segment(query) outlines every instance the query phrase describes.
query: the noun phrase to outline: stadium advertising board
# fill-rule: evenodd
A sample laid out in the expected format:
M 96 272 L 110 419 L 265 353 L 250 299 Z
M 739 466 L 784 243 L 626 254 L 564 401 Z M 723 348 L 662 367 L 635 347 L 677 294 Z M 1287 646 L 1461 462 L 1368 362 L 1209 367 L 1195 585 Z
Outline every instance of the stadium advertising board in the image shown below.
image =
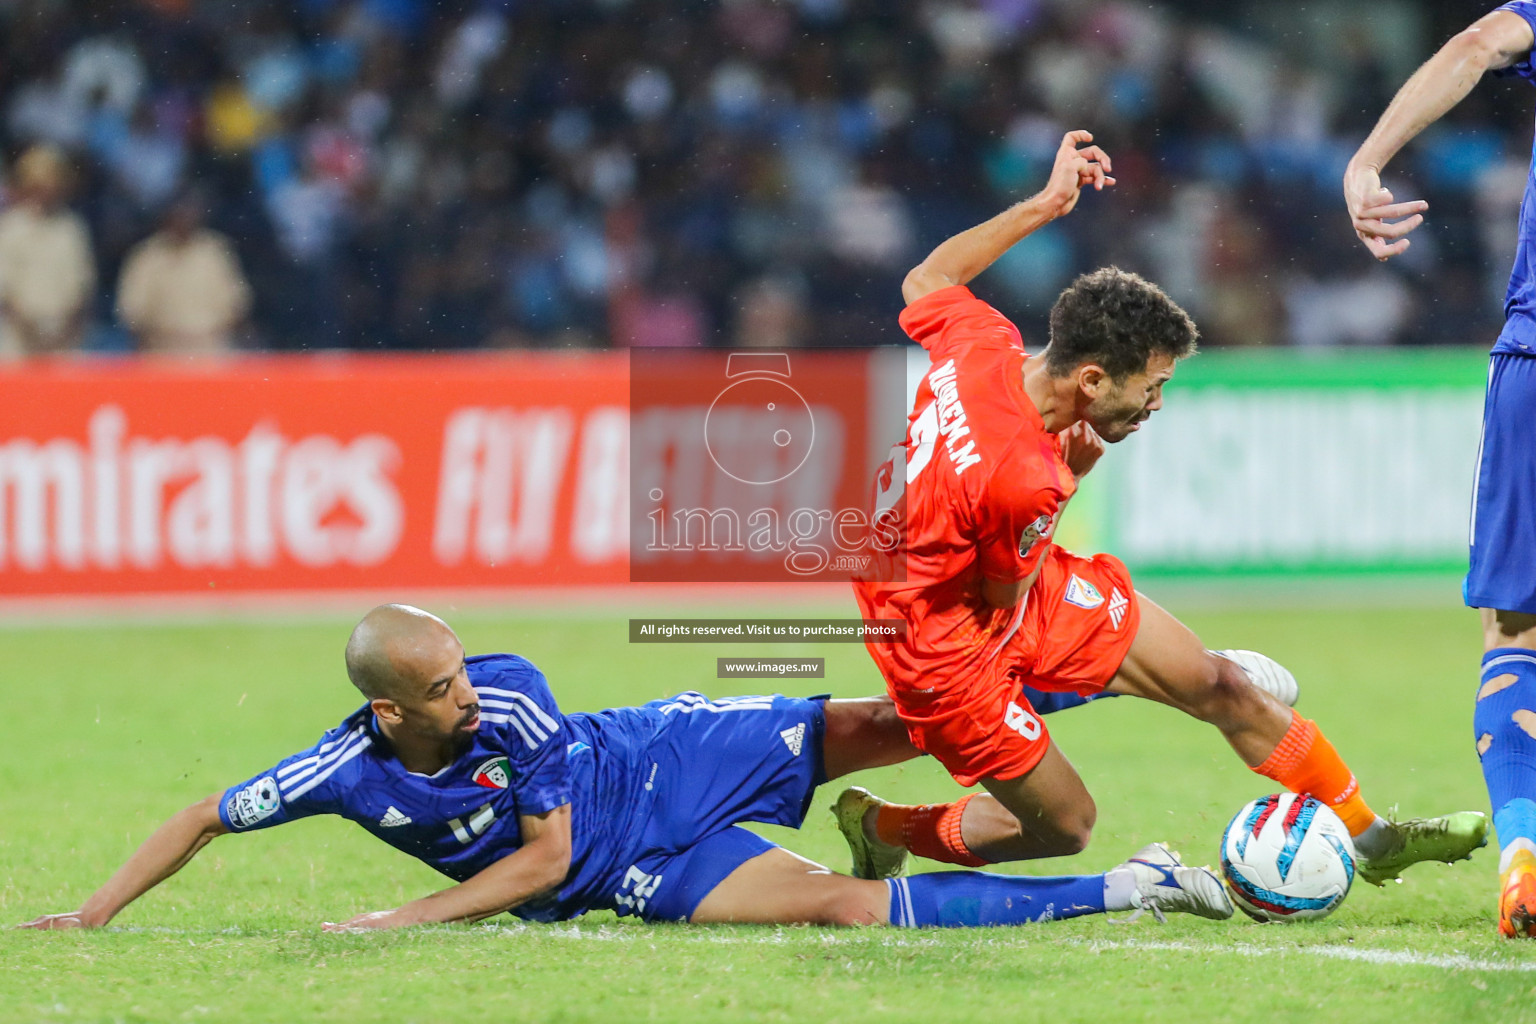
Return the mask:
M 409 588 L 503 588 L 658 580 L 827 579 L 848 574 L 847 551 L 834 537 L 839 512 L 870 511 L 872 474 L 901 430 L 905 404 L 881 353 L 795 353 L 790 380 L 803 396 L 818 433 L 804 451 L 795 448 L 797 428 L 716 403 L 775 382 L 756 370 L 731 376 L 728 353 L 662 353 L 634 374 L 627 354 L 520 354 L 404 357 L 259 357 L 199 366 L 153 361 L 39 363 L 0 370 L 0 596 L 174 594 Z M 1462 568 L 1485 360 L 1481 352 L 1205 353 L 1181 367 L 1161 412 L 1089 475 L 1057 537 L 1071 549 L 1120 553 L 1137 572 L 1192 574 L 1442 571 Z M 777 510 L 781 531 L 796 542 L 767 551 L 717 550 L 709 540 L 735 512 L 743 527 L 761 509 Z M 905 363 L 909 393 L 928 367 L 923 352 L 912 347 Z M 818 531 L 795 537 L 793 513 L 813 509 Z M 796 460 L 764 475 L 751 460 L 787 458 Z
M 1137 572 L 1195 576 L 1241 575 L 1431 573 L 1465 571 L 1471 493 L 1488 357 L 1481 350 L 1356 350 L 1320 352 L 1211 352 L 1186 362 L 1166 390 L 1165 406 L 1133 438 L 1115 447 L 1086 480 L 1057 534 L 1061 543 L 1082 550 L 1115 552 Z
M 1470 502 L 1488 360 L 1483 349 L 1443 349 L 1205 352 L 1181 364 L 1165 392 L 1165 406 L 1133 437 L 1114 447 L 1084 481 L 1055 537 L 1076 552 L 1115 552 L 1136 572 L 1192 577 L 1464 572 Z M 929 365 L 925 352 L 908 350 L 907 385 L 909 403 Z
M 0 593 L 5 595 L 243 592 L 418 587 L 501 587 L 612 582 L 626 578 L 627 360 L 623 355 L 520 355 L 263 357 L 200 365 L 150 361 L 41 363 L 0 371 Z

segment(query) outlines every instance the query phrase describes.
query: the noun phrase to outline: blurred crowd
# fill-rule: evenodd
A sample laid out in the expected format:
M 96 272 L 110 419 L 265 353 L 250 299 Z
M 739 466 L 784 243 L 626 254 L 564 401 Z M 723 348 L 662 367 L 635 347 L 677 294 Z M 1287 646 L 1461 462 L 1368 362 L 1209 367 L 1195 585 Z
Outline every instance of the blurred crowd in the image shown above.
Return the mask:
M 1338 187 L 1345 161 L 1413 64 L 1483 9 L 1460 4 L 1221 5 L 1064 0 L 0 0 L 0 147 L 5 155 L 0 236 L 0 355 L 58 351 L 510 347 L 866 345 L 896 343 L 901 275 L 935 243 L 1040 187 L 1064 128 L 1089 127 L 1113 156 L 1120 185 L 1020 244 L 975 286 L 1040 342 L 1050 301 L 1075 273 L 1112 262 L 1155 278 L 1196 315 L 1208 346 L 1490 342 L 1496 333 L 1530 144 L 1530 88 L 1519 81 L 1487 84 L 1390 168 L 1396 194 L 1430 199 L 1430 221 L 1406 256 L 1384 267 L 1367 258 L 1350 233 Z

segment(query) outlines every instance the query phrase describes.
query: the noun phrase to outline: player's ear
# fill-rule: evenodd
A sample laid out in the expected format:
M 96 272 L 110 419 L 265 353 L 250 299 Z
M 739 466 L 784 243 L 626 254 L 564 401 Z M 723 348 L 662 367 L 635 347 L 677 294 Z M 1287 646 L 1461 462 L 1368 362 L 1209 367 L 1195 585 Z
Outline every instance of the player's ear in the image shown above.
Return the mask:
M 1109 376 L 1102 367 L 1094 363 L 1086 363 L 1079 366 L 1075 374 L 1079 390 L 1091 401 L 1100 397 L 1110 384 Z
M 370 707 L 377 718 L 382 722 L 386 722 L 392 725 L 399 724 L 402 720 L 401 710 L 398 704 L 388 698 L 374 698 L 370 703 Z

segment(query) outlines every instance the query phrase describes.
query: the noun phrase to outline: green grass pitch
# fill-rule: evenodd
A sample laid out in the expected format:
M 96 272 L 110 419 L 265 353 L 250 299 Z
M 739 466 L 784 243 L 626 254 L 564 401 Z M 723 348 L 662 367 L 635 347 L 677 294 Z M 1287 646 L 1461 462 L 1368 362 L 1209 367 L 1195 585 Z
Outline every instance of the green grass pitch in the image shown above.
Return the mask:
M 1536 946 L 1505 943 L 1494 935 L 1496 857 L 1491 849 L 1453 868 L 1425 864 L 1382 892 L 1360 883 L 1339 912 L 1323 922 L 1285 926 L 1179 920 L 1117 924 L 1101 918 L 978 932 L 647 926 L 600 915 L 553 927 L 501 922 L 359 936 L 321 935 L 318 923 L 396 904 L 442 886 L 446 880 L 335 818 L 214 841 L 189 867 L 96 933 L 0 932 L 0 1022 L 105 1021 L 924 1021 L 1425 1021 L 1527 1019 L 1536 1000 Z M 358 704 L 340 668 L 349 617 L 322 616 L 290 623 L 130 624 L 0 629 L 0 663 L 7 700 L 0 737 L 0 919 L 10 922 L 73 909 L 165 816 L 309 743 Z M 1303 684 L 1301 710 L 1318 719 L 1355 769 L 1371 804 L 1407 815 L 1486 807 L 1469 731 L 1478 650 L 1475 619 L 1465 609 L 1306 610 L 1247 607 L 1186 615 L 1210 645 L 1260 648 L 1291 666 Z M 1232 757 L 1214 731 L 1159 706 L 1122 699 L 1052 716 L 1051 730 L 1097 796 L 1100 822 L 1089 850 L 1076 858 L 1022 869 L 1042 873 L 1103 870 L 1149 840 L 1168 840 L 1195 862 L 1214 861 L 1220 829 L 1241 803 L 1271 788 Z M 719 696 L 753 684 L 712 678 L 717 654 L 826 655 L 826 685 L 792 684 L 800 692 L 874 693 L 878 679 L 861 647 L 628 646 L 622 615 L 446 612 L 471 652 L 515 650 L 539 662 L 568 711 L 636 702 L 694 687 Z M 944 800 L 956 791 L 940 768 L 924 760 L 857 779 L 884 794 L 911 800 Z M 836 868 L 847 864 L 826 806 L 834 793 L 827 787 L 803 831 L 771 830 L 774 839 Z

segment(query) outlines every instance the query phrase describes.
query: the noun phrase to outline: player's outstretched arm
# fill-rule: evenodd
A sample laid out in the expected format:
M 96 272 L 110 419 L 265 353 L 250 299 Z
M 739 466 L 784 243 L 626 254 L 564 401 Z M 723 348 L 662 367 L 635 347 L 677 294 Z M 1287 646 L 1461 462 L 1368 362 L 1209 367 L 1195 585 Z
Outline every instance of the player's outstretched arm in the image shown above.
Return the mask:
M 571 853 L 571 807 L 566 804 L 544 814 L 519 816 L 523 846 L 462 883 L 391 910 L 361 914 L 345 922 L 322 924 L 323 931 L 349 932 L 402 927 L 429 923 L 472 922 L 502 913 L 558 887 L 569 873 Z
M 1534 31 L 1522 15 L 1497 9 L 1452 38 L 1403 85 L 1347 167 L 1343 183 L 1346 202 L 1354 230 L 1371 254 L 1383 261 L 1406 250 L 1411 242 L 1406 236 L 1423 222 L 1424 201 L 1396 202 L 1391 192 L 1381 186 L 1380 173 L 1401 148 L 1463 99 L 1487 71 L 1507 67 L 1532 50 Z
M 1093 135 L 1083 129 L 1065 134 L 1047 184 L 1041 192 L 981 224 L 946 240 L 908 273 L 903 283 L 903 295 L 907 305 L 943 287 L 966 284 L 984 271 L 1016 243 L 1045 224 L 1072 211 L 1084 186 L 1091 185 L 1096 189 L 1115 184 L 1109 156 L 1092 143 Z
M 218 804 L 224 793 L 218 792 L 182 810 L 162 824 L 80 909 L 71 913 L 46 915 L 16 927 L 42 930 L 101 927 L 106 924 L 129 903 L 182 868 L 212 839 L 228 831 L 219 817 Z

